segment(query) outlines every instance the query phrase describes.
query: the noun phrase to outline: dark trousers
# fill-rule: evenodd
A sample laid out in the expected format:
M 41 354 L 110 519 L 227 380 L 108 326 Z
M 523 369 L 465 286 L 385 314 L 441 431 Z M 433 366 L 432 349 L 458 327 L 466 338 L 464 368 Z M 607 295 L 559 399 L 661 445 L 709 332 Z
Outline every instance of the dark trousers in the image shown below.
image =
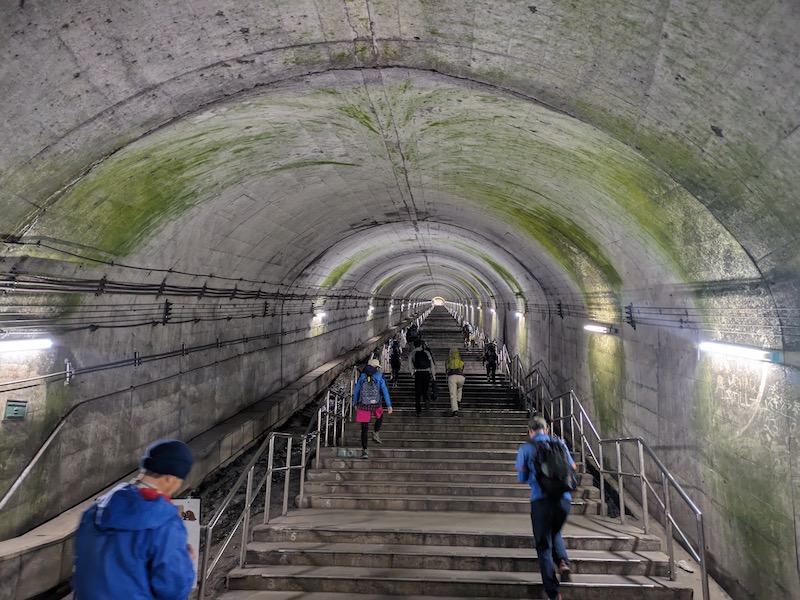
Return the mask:
M 395 356 L 397 357 L 393 356 L 390 360 L 390 364 L 392 373 L 392 381 L 393 383 L 397 381 L 399 373 L 401 369 L 402 364 L 399 355 Z
M 486 367 L 487 379 L 490 379 L 493 385 L 495 383 L 497 364 L 495 363 L 486 363 Z
M 361 423 L 361 441 L 362 449 L 366 450 L 368 446 L 368 438 L 369 422 L 365 423 Z M 375 433 L 379 433 L 380 427 L 381 429 L 383 413 L 380 418 L 376 418 L 374 429 Z
M 421 412 L 421 399 L 424 398 L 426 407 L 427 409 L 430 400 L 429 395 L 431 376 L 431 371 L 416 371 L 414 375 L 414 383 L 415 409 L 418 416 Z
M 569 564 L 565 546 L 560 532 L 569 514 L 571 506 L 570 500 L 563 497 L 559 500 L 541 499 L 531 502 L 531 519 L 532 527 L 541 575 L 545 591 L 550 599 L 557 598 L 559 591 L 559 582 L 556 572 L 556 564 L 563 560 Z

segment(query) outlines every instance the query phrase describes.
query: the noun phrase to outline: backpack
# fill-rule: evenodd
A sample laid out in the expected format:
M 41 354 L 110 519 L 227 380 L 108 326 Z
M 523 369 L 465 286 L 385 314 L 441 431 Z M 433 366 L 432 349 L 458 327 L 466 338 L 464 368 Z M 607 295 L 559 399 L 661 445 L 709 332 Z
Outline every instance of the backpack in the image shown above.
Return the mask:
M 498 358 L 495 348 L 491 345 L 486 352 L 485 361 L 491 365 L 497 364 Z
M 551 437 L 546 441 L 528 441 L 534 447 L 533 464 L 529 466 L 529 472 L 535 474 L 536 480 L 543 493 L 550 499 L 560 499 L 565 492 L 571 492 L 577 490 L 577 478 L 568 452 L 559 438 Z
M 374 412 L 381 406 L 381 396 L 379 382 L 371 376 L 366 376 L 360 387 L 357 408 L 363 410 Z
M 427 352 L 420 348 L 415 351 L 414 356 L 412 361 L 413 365 L 416 370 L 429 370 L 431 366 L 430 360 L 429 356 Z

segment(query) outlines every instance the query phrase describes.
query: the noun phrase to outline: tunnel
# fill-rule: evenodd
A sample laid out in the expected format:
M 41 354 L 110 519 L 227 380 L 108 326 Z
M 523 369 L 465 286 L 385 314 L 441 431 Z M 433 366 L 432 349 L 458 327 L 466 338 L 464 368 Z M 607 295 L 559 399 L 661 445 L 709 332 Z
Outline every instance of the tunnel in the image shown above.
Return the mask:
M 0 18 L 0 214 L 3 270 L 1 344 L 47 338 L 51 348 L 1 352 L 0 492 L 7 491 L 36 456 L 36 463 L 0 516 L 0 534 L 9 541 L 80 502 L 131 470 L 143 446 L 157 437 L 191 440 L 348 353 L 386 335 L 428 308 L 435 298 L 517 354 L 526 366 L 546 365 L 556 392 L 573 389 L 585 401 L 603 437 L 644 437 L 704 512 L 711 572 L 734 598 L 797 598 L 800 587 L 800 456 L 798 423 L 800 171 L 800 9 L 795 1 L 667 0 L 654 1 L 328 0 L 141 2 L 8 0 Z M 710 341 L 761 351 L 760 360 L 704 351 Z M 36 455 L 59 427 L 46 452 Z

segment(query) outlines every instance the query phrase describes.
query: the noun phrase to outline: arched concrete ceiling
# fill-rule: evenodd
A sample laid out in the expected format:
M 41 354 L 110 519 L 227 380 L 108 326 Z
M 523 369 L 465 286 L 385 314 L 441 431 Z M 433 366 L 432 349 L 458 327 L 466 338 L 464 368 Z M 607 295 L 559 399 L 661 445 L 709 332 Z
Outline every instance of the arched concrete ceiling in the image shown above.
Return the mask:
M 800 113 L 797 101 L 800 15 L 793 3 L 708 1 L 528 3 L 524 2 L 395 0 L 248 2 L 83 2 L 77 6 L 26 1 L 4 12 L 1 87 L 8 92 L 0 111 L 0 183 L 3 231 L 10 240 L 37 241 L 95 257 L 199 273 L 219 272 L 249 280 L 377 290 L 390 273 L 380 265 L 398 263 L 389 293 L 473 295 L 483 281 L 498 298 L 514 294 L 512 280 L 528 295 L 542 293 L 548 300 L 580 294 L 589 305 L 594 294 L 650 293 L 655 284 L 766 278 L 780 305 L 794 305 L 799 267 L 795 250 L 800 223 L 796 200 Z M 477 273 L 458 277 L 457 263 Z

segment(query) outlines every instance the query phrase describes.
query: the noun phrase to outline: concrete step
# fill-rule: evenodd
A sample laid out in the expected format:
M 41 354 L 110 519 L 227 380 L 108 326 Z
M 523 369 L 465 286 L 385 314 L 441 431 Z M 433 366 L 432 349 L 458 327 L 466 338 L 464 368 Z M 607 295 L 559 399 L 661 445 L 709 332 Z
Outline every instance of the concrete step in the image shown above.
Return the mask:
M 448 482 L 470 483 L 474 482 L 491 483 L 502 485 L 524 485 L 519 483 L 516 474 L 511 471 L 504 472 L 490 471 L 438 470 L 434 473 L 423 470 L 408 469 L 404 470 L 395 469 L 387 470 L 362 470 L 347 469 L 343 470 L 311 470 L 307 471 L 306 487 L 309 483 L 326 482 L 355 482 L 384 481 L 394 479 L 407 482 L 425 482 L 434 481 L 443 483 Z M 583 487 L 591 487 L 593 482 L 591 474 L 579 474 L 579 485 Z
M 408 448 L 421 449 L 452 448 L 454 444 L 458 445 L 460 450 L 504 450 L 516 452 L 521 444 L 525 443 L 525 438 L 517 436 L 513 438 L 497 440 L 498 438 L 477 440 L 473 439 L 465 439 L 466 436 L 453 434 L 427 438 L 407 437 L 394 433 L 381 430 L 382 448 L 389 449 L 404 449 Z M 360 446 L 360 429 L 351 428 L 346 434 L 344 441 L 346 445 Z M 372 434 L 373 429 L 370 429 L 370 441 Z M 370 446 L 376 445 L 371 440 Z
M 518 482 L 502 483 L 485 483 L 481 482 L 463 483 L 436 481 L 436 474 L 431 474 L 431 481 L 414 483 L 397 478 L 359 482 L 307 482 L 304 489 L 306 495 L 349 495 L 353 496 L 374 495 L 435 496 L 455 496 L 470 497 L 474 496 L 500 498 L 529 497 L 530 489 L 524 484 Z M 592 487 L 580 488 L 572 494 L 573 498 L 591 499 L 599 499 L 599 489 Z
M 440 462 L 460 461 L 465 463 L 470 462 L 482 462 L 497 461 L 507 463 L 501 469 L 513 469 L 519 444 L 513 444 L 506 448 L 497 449 L 449 447 L 406 448 L 394 447 L 386 443 L 378 445 L 373 442 L 370 448 L 370 458 L 383 459 L 399 459 L 436 460 Z M 321 459 L 336 458 L 351 458 L 361 451 L 360 442 L 357 446 L 322 448 L 320 454 Z
M 360 459 L 361 448 L 350 448 L 348 456 L 323 458 L 322 463 L 322 469 L 332 469 L 336 470 L 347 469 L 391 469 L 410 470 L 414 469 L 427 470 L 450 470 L 461 469 L 465 471 L 483 471 L 492 470 L 497 471 L 508 470 L 513 472 L 513 461 L 505 460 L 496 461 L 488 460 L 464 460 L 460 458 L 440 459 L 436 458 L 398 457 L 380 457 L 376 448 L 369 448 L 370 459 L 366 460 Z
M 362 543 L 270 542 L 254 542 L 248 545 L 246 565 L 299 565 L 415 569 L 439 569 L 461 571 L 479 571 L 534 572 L 538 569 L 537 554 L 533 548 L 522 551 L 516 548 L 469 547 L 386 544 L 371 547 Z M 606 574 L 662 576 L 668 575 L 668 557 L 661 552 L 600 551 L 570 550 L 571 574 L 601 573 Z
M 393 511 L 309 509 L 294 511 L 265 525 L 256 525 L 253 530 L 253 541 L 274 542 L 296 541 L 300 542 L 421 545 L 531 549 L 532 543 L 530 520 L 525 516 L 509 520 L 508 515 L 463 513 L 428 513 Z M 562 536 L 568 549 L 649 552 L 661 550 L 661 542 L 656 536 L 643 534 L 630 526 L 620 531 L 620 526 L 615 522 L 571 514 L 562 531 Z
M 480 596 L 491 598 L 542 598 L 544 591 L 538 574 L 527 572 L 479 571 L 460 571 L 433 569 L 372 569 L 364 567 L 316 567 L 310 570 L 307 565 L 280 565 L 264 567 L 249 567 L 233 569 L 228 576 L 228 589 L 269 590 L 279 589 L 301 592 L 348 593 L 356 589 L 364 592 L 406 597 L 415 595 L 446 596 L 465 598 Z M 645 591 L 649 600 L 692 600 L 692 590 L 673 587 L 662 581 L 643 576 L 629 575 L 575 574 L 571 583 L 562 585 L 562 593 L 571 600 L 641 600 Z
M 496 513 L 525 514 L 530 513 L 530 501 L 527 493 L 522 489 L 523 494 L 516 498 L 498 498 L 490 496 L 440 496 L 398 497 L 393 494 L 361 494 L 354 496 L 344 494 L 328 493 L 312 495 L 306 493 L 302 507 L 317 508 L 328 508 L 362 510 L 437 511 L 453 511 L 483 513 L 488 512 Z M 591 499 L 572 498 L 571 514 L 599 514 L 599 502 Z
M 396 595 L 349 592 L 347 593 L 280 591 L 259 591 L 241 590 L 239 591 L 230 591 L 214 597 L 218 600 L 398 600 Z M 424 596 L 414 595 L 412 596 L 403 596 L 404 600 L 464 600 L 464 597 L 440 596 Z M 470 597 L 470 600 L 494 600 L 490 598 Z

